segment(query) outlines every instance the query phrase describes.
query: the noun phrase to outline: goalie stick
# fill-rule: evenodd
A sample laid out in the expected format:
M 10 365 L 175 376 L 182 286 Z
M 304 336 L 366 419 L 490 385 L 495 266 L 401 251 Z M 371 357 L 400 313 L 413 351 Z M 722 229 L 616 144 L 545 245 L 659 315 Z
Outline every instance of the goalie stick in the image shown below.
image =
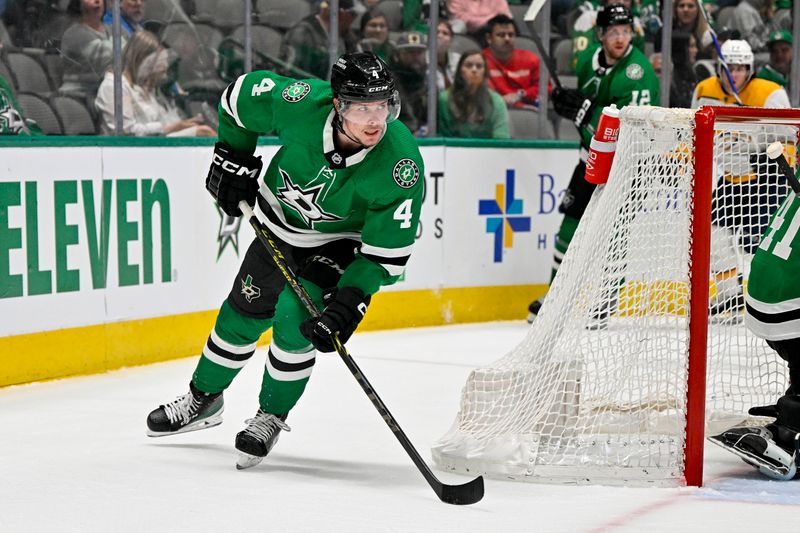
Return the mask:
M 460 505 L 472 504 L 481 500 L 484 494 L 483 476 L 479 476 L 471 481 L 461 485 L 448 485 L 439 481 L 419 454 L 386 406 L 336 335 L 332 339 L 337 352 L 402 446 L 441 501 L 451 504 Z M 247 202 L 243 200 L 239 202 L 239 207 L 256 233 L 257 238 L 265 247 L 278 268 L 311 315 L 315 317 L 321 315 L 316 305 L 286 261 L 269 230 L 261 225 Z
M 776 141 L 770 144 L 767 149 L 767 156 L 776 162 L 782 175 L 786 179 L 796 196 L 800 197 L 800 182 L 797 178 L 794 171 L 785 158 L 783 154 L 783 147 L 781 143 Z

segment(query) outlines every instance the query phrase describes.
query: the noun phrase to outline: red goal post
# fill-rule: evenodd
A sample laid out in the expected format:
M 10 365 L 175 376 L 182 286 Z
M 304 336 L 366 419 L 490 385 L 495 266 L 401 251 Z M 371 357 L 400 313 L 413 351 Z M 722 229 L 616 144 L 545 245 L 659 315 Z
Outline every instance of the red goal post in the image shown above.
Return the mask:
M 708 314 L 709 292 L 704 288 L 709 276 L 709 262 L 712 192 L 714 177 L 714 151 L 715 125 L 721 122 L 742 123 L 800 125 L 800 109 L 774 109 L 719 106 L 704 106 L 695 113 L 695 132 L 693 152 L 695 161 L 695 201 L 694 205 L 695 235 L 693 241 L 691 279 L 689 375 L 687 402 L 687 424 L 685 478 L 688 486 L 701 486 L 703 481 L 704 436 L 704 415 L 705 411 Z

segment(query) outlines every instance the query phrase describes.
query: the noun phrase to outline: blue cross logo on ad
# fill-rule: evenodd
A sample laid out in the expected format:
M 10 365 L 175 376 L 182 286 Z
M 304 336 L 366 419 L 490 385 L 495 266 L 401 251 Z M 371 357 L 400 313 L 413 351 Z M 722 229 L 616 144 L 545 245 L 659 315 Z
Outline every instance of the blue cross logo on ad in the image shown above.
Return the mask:
M 513 244 L 513 238 L 514 232 L 531 232 L 531 216 L 518 216 L 523 214 L 523 200 L 515 197 L 514 187 L 515 183 L 515 171 L 507 168 L 505 184 L 495 184 L 495 199 L 479 200 L 479 215 L 487 215 L 486 224 L 486 233 L 494 233 L 494 263 L 502 262 L 502 253 L 504 248 L 511 248 Z

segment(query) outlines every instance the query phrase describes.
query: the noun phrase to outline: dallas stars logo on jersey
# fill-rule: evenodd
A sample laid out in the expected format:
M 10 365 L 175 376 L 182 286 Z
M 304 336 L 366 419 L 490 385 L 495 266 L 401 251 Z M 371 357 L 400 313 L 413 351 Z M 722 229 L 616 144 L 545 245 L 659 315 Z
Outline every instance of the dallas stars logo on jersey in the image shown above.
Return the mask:
M 298 102 L 303 99 L 306 95 L 310 93 L 311 89 L 310 85 L 304 82 L 295 82 L 285 88 L 282 92 L 282 97 L 287 101 L 293 103 Z
M 398 185 L 403 188 L 411 188 L 417 181 L 420 174 L 419 169 L 414 161 L 410 159 L 402 159 L 395 164 L 393 171 L 393 178 Z
M 278 169 L 283 179 L 284 186 L 279 188 L 276 195 L 279 200 L 295 210 L 309 227 L 313 227 L 313 222 L 324 221 L 333 221 L 342 220 L 342 218 L 334 214 L 326 212 L 318 205 L 318 198 L 327 184 L 324 183 L 303 189 L 295 184 L 287 172 L 282 169 Z

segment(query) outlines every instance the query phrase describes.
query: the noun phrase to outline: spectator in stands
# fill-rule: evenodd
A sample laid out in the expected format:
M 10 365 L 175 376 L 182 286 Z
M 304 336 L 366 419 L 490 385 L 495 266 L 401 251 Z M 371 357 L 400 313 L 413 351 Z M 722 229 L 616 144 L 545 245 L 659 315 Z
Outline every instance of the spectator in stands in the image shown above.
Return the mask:
M 120 0 L 120 9 L 121 27 L 123 38 L 126 39 L 133 33 L 142 29 L 142 21 L 144 13 L 144 0 Z M 103 22 L 110 27 L 113 22 L 113 15 L 109 8 L 103 18 Z
M 485 25 L 496 16 L 503 15 L 511 19 L 512 14 L 508 6 L 507 0 L 448 0 L 447 4 L 451 17 L 451 24 L 455 33 L 468 33 L 475 34 L 479 37 L 483 33 Z
M 792 12 L 793 4 L 792 0 L 775 0 L 775 13 L 772 19 L 770 26 L 773 31 L 782 30 L 792 31 Z
M 418 136 L 423 136 L 427 134 L 427 86 L 426 82 L 427 58 L 427 36 L 419 32 L 403 32 L 398 38 L 395 44 L 395 50 L 389 65 L 395 76 L 395 80 L 402 104 L 399 118 L 409 129 L 412 133 Z
M 489 86 L 502 96 L 508 107 L 538 109 L 539 99 L 540 58 L 530 51 L 515 48 L 516 26 L 513 19 L 501 14 L 494 17 L 487 23 L 487 31 L 485 35 L 488 46 L 482 51 L 487 62 L 489 81 Z
M 127 135 L 144 136 L 164 135 L 171 136 L 215 136 L 217 132 L 202 123 L 200 117 L 183 118 L 174 103 L 165 99 L 158 89 L 166 74 L 170 63 L 170 53 L 161 44 L 155 35 L 145 30 L 139 30 L 133 34 L 127 43 L 123 52 L 123 65 L 122 88 L 123 133 Z M 115 129 L 113 88 L 114 80 L 113 73 L 108 71 L 100 86 L 96 100 L 97 107 L 101 114 L 103 131 L 112 135 Z
M 706 59 L 711 57 L 710 47 L 713 47 L 707 22 L 700 12 L 700 8 L 698 4 L 698 0 L 677 0 L 673 5 L 673 32 L 680 30 L 690 33 L 694 36 L 697 46 L 703 48 L 697 53 L 701 59 Z M 674 46 L 671 52 L 675 53 Z
M 486 61 L 480 49 L 464 52 L 459 60 L 453 85 L 447 90 L 439 94 L 438 117 L 439 135 L 446 137 L 495 138 L 510 138 L 508 112 L 502 97 L 487 85 Z
M 417 31 L 428 34 L 429 28 L 428 22 L 430 15 L 430 0 L 403 0 L 403 6 L 402 29 L 408 31 Z M 448 11 L 445 0 L 440 0 L 439 5 L 439 12 L 438 16 L 440 21 L 450 19 L 450 15 Z
M 105 9 L 104 0 L 71 0 L 67 11 L 80 16 L 80 20 L 65 31 L 61 41 L 61 53 L 63 64 L 63 80 L 59 92 L 93 100 L 105 72 L 111 63 L 113 56 L 113 46 L 110 28 L 103 24 L 102 20 Z
M 694 89 L 699 80 L 695 74 L 694 65 L 697 58 L 698 50 L 697 42 L 694 34 L 681 30 L 673 30 L 671 43 L 672 65 L 672 71 L 669 103 L 670 107 L 690 108 Z
M 296 77 L 306 77 L 310 76 L 326 79 L 330 70 L 328 42 L 330 6 L 326 0 L 318 1 L 317 12 L 305 18 L 293 27 L 289 29 L 284 37 L 281 55 L 288 64 L 300 70 L 288 74 Z M 338 17 L 339 53 L 351 52 L 355 51 L 357 38 L 350 28 L 355 16 L 353 0 L 340 0 Z
M 740 31 L 743 37 L 750 45 L 753 52 L 757 53 L 765 51 L 769 33 L 769 29 L 768 25 L 771 21 L 774 12 L 772 0 L 741 0 L 734 10 L 730 23 L 730 27 Z
M 392 53 L 392 46 L 389 40 L 389 31 L 388 22 L 385 15 L 378 10 L 374 9 L 364 14 L 361 20 L 360 27 L 360 35 L 361 39 L 358 44 L 358 51 L 370 51 L 374 53 L 384 61 L 388 61 Z
M 450 46 L 452 42 L 453 32 L 450 24 L 447 20 L 443 20 L 438 23 L 437 32 L 437 65 L 438 69 L 437 76 L 437 90 L 442 91 L 450 87 L 455 76 L 457 65 L 459 61 L 460 54 L 450 51 Z
M 793 53 L 792 47 L 793 41 L 792 34 L 786 30 L 778 30 L 771 34 L 767 43 L 770 57 L 769 62 L 761 68 L 756 77 L 769 80 L 779 84 L 788 91 Z
M 0 135 L 15 135 L 36 136 L 43 135 L 42 131 L 36 123 L 36 122 L 30 119 L 25 119 L 21 109 L 15 97 L 11 86 L 6 79 L 0 76 Z

